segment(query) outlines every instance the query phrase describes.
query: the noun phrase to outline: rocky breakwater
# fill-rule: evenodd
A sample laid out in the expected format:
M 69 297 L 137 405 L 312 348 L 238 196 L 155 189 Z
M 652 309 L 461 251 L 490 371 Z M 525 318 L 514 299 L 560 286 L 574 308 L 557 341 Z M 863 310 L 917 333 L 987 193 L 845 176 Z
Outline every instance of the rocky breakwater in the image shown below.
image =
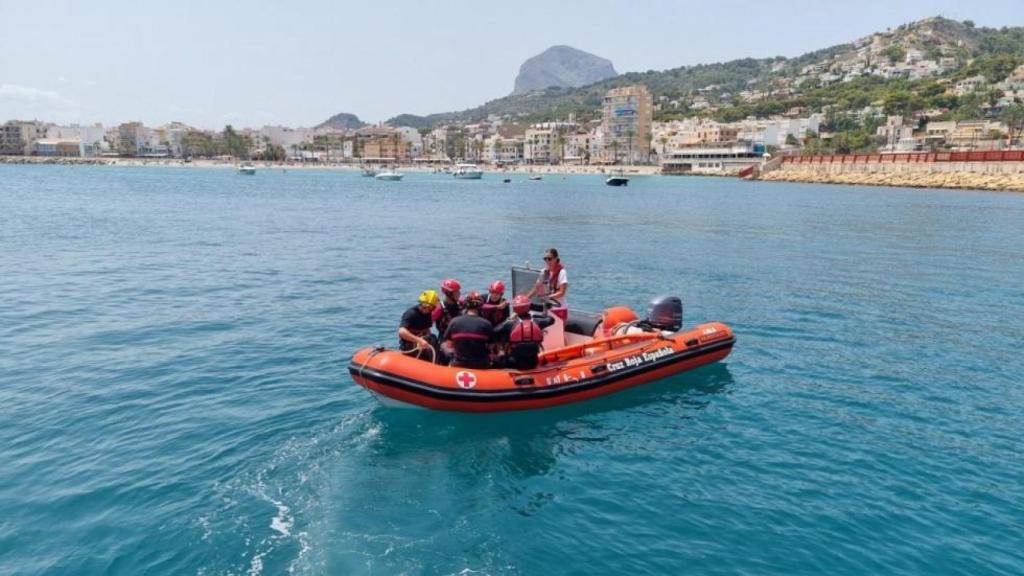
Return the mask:
M 59 165 L 106 165 L 110 162 L 104 159 L 98 158 L 62 157 L 20 156 L 0 156 L 0 164 L 36 164 Z
M 1002 170 L 992 171 L 975 169 L 919 171 L 832 171 L 809 166 L 786 166 L 785 168 L 765 173 L 760 176 L 760 180 L 817 183 L 903 187 L 975 189 L 1024 192 L 1024 169 L 1017 171 Z

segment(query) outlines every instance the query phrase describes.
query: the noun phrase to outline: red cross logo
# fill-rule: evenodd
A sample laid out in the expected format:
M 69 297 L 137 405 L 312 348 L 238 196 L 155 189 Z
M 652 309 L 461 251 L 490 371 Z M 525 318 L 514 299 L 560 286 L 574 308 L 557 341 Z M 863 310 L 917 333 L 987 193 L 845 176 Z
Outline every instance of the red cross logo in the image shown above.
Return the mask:
M 459 387 L 465 389 L 470 389 L 476 386 L 476 377 L 473 373 L 465 371 L 461 371 L 456 374 L 456 381 Z

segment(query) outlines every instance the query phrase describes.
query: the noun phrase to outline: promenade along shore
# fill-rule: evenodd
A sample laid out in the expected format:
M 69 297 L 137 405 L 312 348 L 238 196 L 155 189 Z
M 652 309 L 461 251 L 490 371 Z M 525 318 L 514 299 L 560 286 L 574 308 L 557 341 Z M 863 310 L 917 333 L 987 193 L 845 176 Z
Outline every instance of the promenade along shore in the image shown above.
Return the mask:
M 0 164 L 61 165 L 128 166 L 149 166 L 236 169 L 242 161 L 210 160 L 205 159 L 188 161 L 177 159 L 149 158 L 42 157 L 30 156 L 0 156 Z M 542 164 L 499 167 L 481 164 L 480 169 L 487 173 L 502 174 L 511 174 L 520 173 L 562 175 L 587 174 L 595 175 L 602 174 L 651 175 L 660 174 L 660 166 L 652 165 L 618 166 L 586 165 L 548 165 Z M 360 171 L 365 167 L 352 163 L 320 163 L 249 161 L 259 169 L 274 170 L 319 170 Z M 403 172 L 435 172 L 441 166 L 399 164 L 398 166 L 387 164 Z
M 915 163 L 870 162 L 866 163 L 783 163 L 776 168 L 762 171 L 752 179 L 768 181 L 927 188 L 975 189 L 1024 192 L 1024 161 L 982 161 L 978 162 Z M 217 160 L 196 160 L 189 162 L 173 159 L 101 158 L 69 158 L 0 156 L 0 164 L 138 166 L 235 169 L 239 163 Z M 482 167 L 486 172 L 496 174 L 594 175 L 619 173 L 620 168 L 614 166 L 527 165 L 504 168 Z M 360 166 L 352 164 L 291 163 L 283 162 L 256 162 L 257 169 L 274 170 L 321 170 L 360 171 Z M 656 175 L 661 173 L 659 165 L 622 167 L 622 172 L 628 175 Z M 400 166 L 399 170 L 407 172 L 433 172 L 435 168 L 424 166 Z M 703 172 L 700 176 L 714 176 Z

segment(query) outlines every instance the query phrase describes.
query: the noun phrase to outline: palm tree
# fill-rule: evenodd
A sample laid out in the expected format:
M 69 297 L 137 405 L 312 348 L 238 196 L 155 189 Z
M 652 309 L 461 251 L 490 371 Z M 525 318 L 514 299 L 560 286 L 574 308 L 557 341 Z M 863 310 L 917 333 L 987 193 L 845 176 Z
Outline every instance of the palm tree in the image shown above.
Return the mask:
M 427 151 L 425 145 L 427 141 L 427 137 L 431 132 L 430 128 L 423 127 L 417 130 L 421 137 L 421 156 L 426 155 Z
M 564 134 L 560 132 L 556 139 L 556 143 L 559 148 L 559 164 L 563 161 L 564 157 L 566 140 Z
M 496 135 L 493 143 L 494 155 L 496 162 L 500 160 L 501 156 L 501 152 L 503 144 L 503 141 L 500 135 Z
M 659 141 L 660 142 L 662 147 L 661 152 L 661 156 L 664 157 L 666 152 L 666 147 L 668 140 L 669 142 L 669 138 L 667 135 L 663 134 L 664 135 L 660 136 Z

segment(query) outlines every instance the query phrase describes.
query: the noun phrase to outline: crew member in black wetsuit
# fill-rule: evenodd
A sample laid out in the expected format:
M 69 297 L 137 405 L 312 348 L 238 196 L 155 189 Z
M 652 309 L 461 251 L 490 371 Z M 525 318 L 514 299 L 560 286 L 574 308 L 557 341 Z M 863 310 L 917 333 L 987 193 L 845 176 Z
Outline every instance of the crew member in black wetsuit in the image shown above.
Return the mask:
M 456 279 L 446 279 L 441 284 L 441 289 L 443 296 L 441 304 L 433 313 L 433 319 L 437 329 L 438 334 L 444 334 L 450 322 L 462 313 L 460 298 L 461 285 Z
M 532 317 L 530 310 L 530 299 L 524 295 L 520 295 L 513 298 L 512 307 L 514 316 L 503 323 L 495 330 L 495 341 L 505 349 L 505 353 L 495 362 L 499 367 L 521 370 L 528 370 L 536 368 L 544 337 L 543 330 L 554 323 L 554 317 L 548 316 Z
M 437 358 L 438 343 L 436 337 L 430 333 L 432 322 L 432 313 L 439 304 L 439 297 L 435 290 L 425 290 L 418 298 L 418 303 L 403 313 L 398 331 L 400 351 L 416 351 L 415 356 L 417 358 L 434 362 Z
M 438 335 L 443 336 L 452 320 L 462 314 L 462 303 L 460 299 L 461 285 L 456 279 L 450 278 L 443 281 L 440 286 L 442 294 L 440 305 L 433 312 L 433 319 Z M 439 355 L 436 363 L 445 365 L 449 364 L 453 354 L 450 343 L 442 340 L 438 349 Z
M 484 299 L 475 291 L 468 294 L 464 302 L 465 306 L 465 313 L 453 319 L 442 337 L 442 341 L 451 343 L 454 349 L 452 366 L 481 369 L 486 369 L 490 366 L 489 344 L 493 338 L 493 328 L 490 322 L 478 315 Z
M 481 309 L 481 316 L 485 318 L 491 322 L 493 326 L 497 326 L 509 318 L 509 303 L 504 297 L 505 286 L 502 281 L 496 280 L 489 286 L 488 295 Z

